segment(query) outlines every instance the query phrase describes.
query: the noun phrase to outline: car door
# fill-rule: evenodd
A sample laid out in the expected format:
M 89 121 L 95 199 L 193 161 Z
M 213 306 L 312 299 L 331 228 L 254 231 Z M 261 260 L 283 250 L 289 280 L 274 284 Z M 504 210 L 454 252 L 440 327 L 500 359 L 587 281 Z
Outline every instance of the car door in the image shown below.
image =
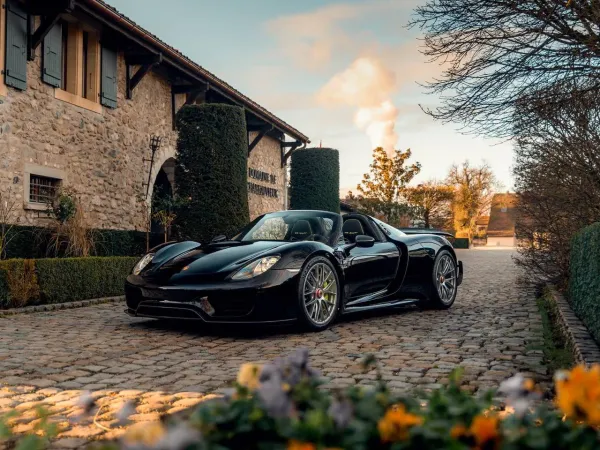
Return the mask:
M 387 240 L 383 234 L 378 232 L 364 218 L 363 231 L 365 235 L 373 237 L 375 241 L 371 247 L 363 247 L 351 244 L 346 252 L 347 256 L 345 267 L 346 297 L 349 302 L 359 301 L 366 296 L 385 291 L 395 278 L 400 258 L 400 251 L 395 244 Z

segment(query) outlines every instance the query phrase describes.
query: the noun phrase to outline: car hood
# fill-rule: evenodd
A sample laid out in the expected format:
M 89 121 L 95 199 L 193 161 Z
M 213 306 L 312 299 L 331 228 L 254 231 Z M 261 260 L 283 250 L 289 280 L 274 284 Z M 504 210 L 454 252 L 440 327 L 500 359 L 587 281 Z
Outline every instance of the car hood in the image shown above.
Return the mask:
M 276 253 L 275 249 L 289 243 L 270 241 L 244 242 L 223 242 L 205 245 L 190 241 L 179 243 L 160 249 L 155 255 L 151 264 L 142 274 L 144 278 L 154 280 L 162 283 L 175 284 L 201 281 L 205 282 L 222 280 L 233 272 L 238 270 L 255 259 Z

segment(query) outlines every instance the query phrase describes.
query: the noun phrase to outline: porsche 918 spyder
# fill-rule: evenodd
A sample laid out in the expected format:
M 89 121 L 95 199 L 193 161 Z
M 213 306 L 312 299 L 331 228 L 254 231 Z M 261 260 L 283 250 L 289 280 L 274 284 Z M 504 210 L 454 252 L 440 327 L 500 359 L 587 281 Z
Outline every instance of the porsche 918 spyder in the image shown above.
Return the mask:
M 209 243 L 189 241 L 167 243 L 155 248 L 138 262 L 125 282 L 127 313 L 133 316 L 168 319 L 188 319 L 211 323 L 273 323 L 297 321 L 314 330 L 324 330 L 341 314 L 419 303 L 423 306 L 441 309 L 451 308 L 463 277 L 463 267 L 450 243 L 444 236 L 432 234 L 407 234 L 373 217 L 356 213 L 344 215 L 322 211 L 305 211 L 291 210 L 265 214 L 254 220 L 233 237 L 218 236 Z

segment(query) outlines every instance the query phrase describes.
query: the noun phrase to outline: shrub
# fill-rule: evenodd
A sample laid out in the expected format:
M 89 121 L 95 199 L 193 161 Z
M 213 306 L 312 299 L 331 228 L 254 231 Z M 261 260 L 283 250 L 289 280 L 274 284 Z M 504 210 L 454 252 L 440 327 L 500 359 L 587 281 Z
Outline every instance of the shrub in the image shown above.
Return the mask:
M 327 148 L 309 148 L 294 152 L 291 159 L 290 182 L 290 209 L 299 210 L 323 210 L 340 213 L 339 185 L 339 154 L 338 150 Z
M 391 391 L 377 373 L 374 390 L 358 386 L 332 391 L 320 389 L 322 380 L 307 362 L 308 353 L 301 350 L 287 358 L 265 365 L 245 364 L 240 370 L 235 388 L 226 397 L 203 401 L 188 418 L 173 416 L 151 423 L 139 423 L 128 430 L 120 441 L 100 445 L 101 450 L 136 449 L 140 450 L 179 449 L 312 450 L 357 449 L 481 450 L 586 449 L 599 448 L 600 404 L 600 365 L 589 369 L 579 366 L 556 378 L 556 410 L 538 402 L 542 397 L 531 379 L 517 375 L 503 382 L 498 389 L 476 396 L 460 388 L 460 372 L 451 373 L 448 385 L 431 392 L 399 395 Z M 32 449 L 40 449 L 49 444 L 42 437 L 56 435 L 50 431 L 35 429 L 31 435 L 24 437 L 19 449 L 27 439 Z M 17 440 L 8 422 L 0 417 L 0 429 L 8 439 Z M 116 414 L 120 424 L 136 411 L 129 404 Z M 491 399 L 499 395 L 509 408 L 505 409 Z M 19 412 L 10 412 L 9 418 L 18 424 Z M 366 372 L 373 367 L 369 357 L 363 364 Z
M 248 145 L 246 123 L 243 109 L 235 106 L 211 104 L 186 106 L 182 108 L 177 115 L 178 140 L 176 174 L 178 195 L 187 200 L 186 204 L 176 210 L 175 230 L 181 238 L 207 242 L 220 233 L 231 237 L 249 222 L 247 174 Z
M 39 287 L 35 270 L 35 264 L 33 260 L 8 260 L 0 262 L 0 307 L 22 307 L 33 301 L 39 300 Z
M 94 256 L 143 256 L 146 252 L 146 237 L 144 231 L 126 230 L 96 229 L 92 230 L 94 237 L 94 248 L 92 252 Z M 37 259 L 55 256 L 51 253 L 47 255 L 51 240 L 51 233 L 46 227 L 22 226 L 15 225 L 9 232 L 9 241 L 6 251 L 6 259 Z M 164 242 L 164 238 L 162 233 L 150 233 L 150 249 Z M 64 254 L 59 253 L 58 257 L 64 257 Z
M 572 241 L 570 259 L 569 297 L 574 311 L 589 329 L 596 342 L 600 343 L 600 222 L 583 229 L 575 235 Z
M 58 303 L 122 295 L 124 291 L 124 281 L 139 258 L 131 257 L 90 257 L 84 258 L 41 259 L 36 262 L 41 299 L 43 303 Z
M 459 249 L 469 249 L 470 245 L 470 240 L 467 238 L 455 238 L 453 242 L 453 247 Z

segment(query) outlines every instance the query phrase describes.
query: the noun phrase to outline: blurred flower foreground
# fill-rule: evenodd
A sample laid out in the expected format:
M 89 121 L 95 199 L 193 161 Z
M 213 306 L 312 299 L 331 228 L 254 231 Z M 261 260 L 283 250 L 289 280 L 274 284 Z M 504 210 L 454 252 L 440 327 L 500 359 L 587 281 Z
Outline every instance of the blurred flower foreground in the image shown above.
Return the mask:
M 150 425 L 132 426 L 119 441 L 93 445 L 102 450 L 266 449 L 312 450 L 317 449 L 475 449 L 479 450 L 514 449 L 600 449 L 600 365 L 589 368 L 579 366 L 568 372 L 557 373 L 555 377 L 555 398 L 553 402 L 544 400 L 533 381 L 518 375 L 503 382 L 496 391 L 476 396 L 460 389 L 460 370 L 453 373 L 449 384 L 437 391 L 399 395 L 388 389 L 379 375 L 375 386 L 370 388 L 352 387 L 341 390 L 326 390 L 318 373 L 309 366 L 308 350 L 299 350 L 289 356 L 265 365 L 246 364 L 241 367 L 236 384 L 225 396 L 204 402 L 185 417 L 168 417 Z M 8 419 L 0 420 L 0 438 L 5 439 L 4 447 L 22 450 L 37 450 L 50 446 L 54 434 L 51 418 L 41 413 L 40 425 L 34 434 L 16 439 L 11 435 Z M 377 361 L 370 357 L 363 362 L 365 371 L 372 370 Z M 122 419 L 126 423 L 127 417 L 124 411 Z

